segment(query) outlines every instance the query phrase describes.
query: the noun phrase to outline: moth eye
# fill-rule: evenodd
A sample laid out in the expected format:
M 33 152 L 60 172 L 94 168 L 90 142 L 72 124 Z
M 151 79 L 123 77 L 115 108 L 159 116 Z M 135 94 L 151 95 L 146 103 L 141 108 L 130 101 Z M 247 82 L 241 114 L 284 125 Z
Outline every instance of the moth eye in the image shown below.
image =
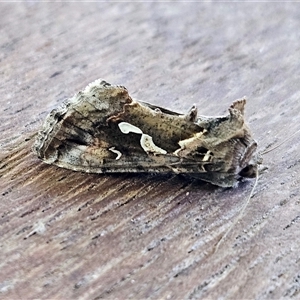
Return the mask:
M 256 166 L 251 165 L 247 165 L 246 167 L 242 169 L 239 173 L 239 175 L 243 177 L 252 178 L 256 177 Z

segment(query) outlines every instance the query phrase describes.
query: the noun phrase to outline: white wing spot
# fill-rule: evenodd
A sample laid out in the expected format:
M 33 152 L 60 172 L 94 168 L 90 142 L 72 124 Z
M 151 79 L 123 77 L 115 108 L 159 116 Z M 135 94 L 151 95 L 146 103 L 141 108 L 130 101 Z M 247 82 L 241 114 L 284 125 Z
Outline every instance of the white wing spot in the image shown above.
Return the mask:
M 155 154 L 167 154 L 167 151 L 155 145 L 153 141 L 152 137 L 146 134 L 142 134 L 142 136 L 140 142 L 142 147 L 145 152 L 151 152 Z
M 141 134 L 141 137 L 140 142 L 141 146 L 146 153 L 150 152 L 156 154 L 167 154 L 167 151 L 161 148 L 154 144 L 152 137 L 148 135 L 143 133 L 141 129 L 129 123 L 125 122 L 120 122 L 118 125 L 122 133 L 127 134 L 131 132 L 137 134 Z M 113 150 L 116 151 L 118 150 Z
M 212 151 L 208 150 L 202 160 L 202 161 L 206 162 L 204 161 L 209 161 L 211 154 L 211 152 Z
M 115 160 L 119 160 L 121 158 L 122 154 L 121 152 L 115 149 L 115 147 L 113 147 L 109 148 L 110 151 L 118 155 L 117 156 L 115 159 Z
M 118 125 L 122 133 L 127 134 L 131 132 L 139 134 L 143 134 L 143 132 L 137 127 L 129 123 L 125 122 L 120 122 Z

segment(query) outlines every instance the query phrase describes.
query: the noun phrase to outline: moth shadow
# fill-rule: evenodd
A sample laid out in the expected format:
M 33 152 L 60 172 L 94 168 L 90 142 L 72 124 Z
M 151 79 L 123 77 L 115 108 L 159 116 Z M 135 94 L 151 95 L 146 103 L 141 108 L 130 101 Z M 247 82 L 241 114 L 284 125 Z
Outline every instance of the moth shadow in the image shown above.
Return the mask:
M 142 185 L 145 186 L 149 186 L 154 189 L 158 188 L 161 189 L 169 189 L 170 193 L 172 191 L 185 190 L 187 191 L 192 188 L 192 189 L 212 191 L 216 190 L 218 187 L 204 181 L 187 176 L 182 174 L 164 173 L 112 173 L 108 174 L 98 174 L 96 175 L 100 181 L 99 175 L 102 179 L 106 179 L 116 181 L 123 182 L 125 186 L 138 186 Z

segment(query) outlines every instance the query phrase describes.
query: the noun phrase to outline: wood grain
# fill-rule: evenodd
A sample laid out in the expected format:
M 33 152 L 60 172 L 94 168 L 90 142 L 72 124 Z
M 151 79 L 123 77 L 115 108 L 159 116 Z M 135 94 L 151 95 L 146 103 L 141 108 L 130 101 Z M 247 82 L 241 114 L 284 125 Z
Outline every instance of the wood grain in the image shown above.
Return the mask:
M 253 187 L 253 181 L 246 182 L 233 189 L 222 189 L 202 182 L 188 180 L 181 176 L 143 175 L 99 175 L 78 173 L 44 164 L 33 155 L 31 148 L 36 133 L 49 111 L 97 78 L 104 78 L 111 83 L 125 85 L 133 97 L 184 113 L 196 102 L 200 115 L 222 115 L 233 100 L 247 95 L 246 116 L 262 151 L 276 145 L 299 130 L 300 11 L 297 3 L 133 3 L 0 3 L 2 17 L 0 21 L 1 46 L 0 183 L 0 299 L 284 299 L 298 299 L 300 294 L 300 257 L 299 253 L 300 207 L 300 183 L 299 134 L 263 157 L 268 170 L 260 176 L 257 187 L 243 215 L 238 215 Z M 240 216 L 216 252 L 214 246 Z

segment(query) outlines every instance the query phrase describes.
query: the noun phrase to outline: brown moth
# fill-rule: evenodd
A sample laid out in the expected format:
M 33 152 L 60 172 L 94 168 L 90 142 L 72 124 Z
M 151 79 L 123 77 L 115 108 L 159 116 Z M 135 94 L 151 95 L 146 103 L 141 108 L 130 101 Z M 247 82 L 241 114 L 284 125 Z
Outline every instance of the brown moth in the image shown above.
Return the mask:
M 193 106 L 187 114 L 181 114 L 140 101 L 134 100 L 130 97 L 126 88 L 122 86 L 114 86 L 100 79 L 88 85 L 83 91 L 76 94 L 60 107 L 52 111 L 47 117 L 33 147 L 38 157 L 46 163 L 73 170 L 94 173 L 123 172 L 179 173 L 188 175 L 222 187 L 232 187 L 242 178 L 252 178 L 256 176 L 258 165 L 261 160 L 260 156 L 257 152 L 257 144 L 244 120 L 245 99 L 236 100 L 230 107 L 228 116 L 214 117 L 197 116 L 197 108 Z

